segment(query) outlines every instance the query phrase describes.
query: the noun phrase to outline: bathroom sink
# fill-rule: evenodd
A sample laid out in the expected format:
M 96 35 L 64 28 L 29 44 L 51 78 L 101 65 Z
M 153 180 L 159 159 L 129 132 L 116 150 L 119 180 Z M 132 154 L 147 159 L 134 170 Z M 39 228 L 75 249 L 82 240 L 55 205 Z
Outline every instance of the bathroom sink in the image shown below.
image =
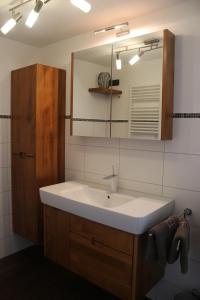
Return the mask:
M 94 188 L 90 187 L 86 185 L 80 185 L 79 187 L 63 190 L 60 194 L 65 197 L 72 200 L 81 202 L 100 207 L 104 207 L 111 208 L 117 207 L 126 203 L 133 200 L 133 197 L 131 197 L 114 193 L 108 193 L 107 191 Z
M 118 193 L 110 193 L 105 190 L 94 188 L 88 185 L 72 181 L 67 182 L 46 187 L 40 188 L 40 194 L 42 203 L 79 216 L 94 221 L 134 234 L 142 234 L 157 223 L 167 217 L 172 213 L 174 205 L 174 201 L 170 199 L 165 199 L 157 197 L 135 197 Z

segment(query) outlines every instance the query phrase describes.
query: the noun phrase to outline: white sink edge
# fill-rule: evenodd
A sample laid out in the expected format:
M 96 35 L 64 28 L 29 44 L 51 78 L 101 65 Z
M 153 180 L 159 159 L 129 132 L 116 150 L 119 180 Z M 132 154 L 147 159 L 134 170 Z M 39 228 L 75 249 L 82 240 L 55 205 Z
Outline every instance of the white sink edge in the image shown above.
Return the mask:
M 162 221 L 166 216 L 166 211 L 163 217 L 161 212 L 159 219 L 158 215 L 164 206 L 167 211 L 169 216 L 172 212 L 174 207 L 174 200 L 171 199 L 163 200 L 163 198 L 157 196 L 158 200 L 161 200 L 166 203 L 166 204 L 149 214 L 148 215 L 151 220 L 150 225 L 147 227 L 141 225 L 143 220 L 145 216 L 141 217 L 133 216 L 117 211 L 108 207 L 104 208 L 97 205 L 91 204 L 69 199 L 56 192 L 55 189 L 56 185 L 44 187 L 39 190 L 46 194 L 52 199 L 55 194 L 60 200 L 55 205 L 55 200 L 48 201 L 42 200 L 42 203 L 73 214 L 90 220 L 96 222 L 122 230 L 137 235 L 142 234 L 148 230 L 151 226 L 155 225 L 154 217 L 155 215 L 157 219 L 156 223 Z M 72 187 L 74 183 L 74 187 L 79 183 L 75 181 L 72 181 Z M 152 195 L 148 198 L 156 200 Z M 85 186 L 90 186 L 87 184 L 82 184 Z M 124 196 L 132 196 L 126 194 Z M 54 192 L 49 190 L 54 189 Z M 64 189 L 65 184 L 64 182 L 63 187 Z M 56 186 L 61 186 L 59 184 Z M 120 193 L 120 195 L 124 195 Z M 120 207 L 124 205 L 122 204 Z

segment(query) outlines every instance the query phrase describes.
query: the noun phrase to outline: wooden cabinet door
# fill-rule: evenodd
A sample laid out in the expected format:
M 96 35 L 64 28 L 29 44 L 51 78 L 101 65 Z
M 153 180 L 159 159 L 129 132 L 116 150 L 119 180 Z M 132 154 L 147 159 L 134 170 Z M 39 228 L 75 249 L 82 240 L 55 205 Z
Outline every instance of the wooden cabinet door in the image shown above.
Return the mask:
M 66 268 L 69 268 L 69 214 L 49 206 L 44 206 L 44 242 L 45 256 L 46 256 L 56 263 Z
M 23 68 L 12 72 L 12 76 L 11 97 L 11 116 L 12 120 L 11 124 L 12 142 L 12 153 L 16 154 L 21 152 L 29 154 L 35 154 L 35 114 L 36 92 L 36 66 L 31 66 L 28 68 Z
M 25 238 L 37 242 L 38 240 L 38 217 L 39 201 L 37 201 L 38 197 L 38 193 L 36 185 L 35 174 L 35 158 L 22 158 L 17 155 L 12 155 L 12 182 L 13 216 L 13 226 L 14 232 L 20 234 Z

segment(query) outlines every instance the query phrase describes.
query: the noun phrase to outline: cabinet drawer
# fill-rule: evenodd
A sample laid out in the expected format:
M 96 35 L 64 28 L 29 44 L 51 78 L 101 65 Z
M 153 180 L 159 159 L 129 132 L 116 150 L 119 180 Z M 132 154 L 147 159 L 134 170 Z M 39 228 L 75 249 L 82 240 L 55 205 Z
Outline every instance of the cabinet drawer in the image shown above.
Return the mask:
M 85 238 L 71 232 L 70 235 L 70 269 L 74 272 L 79 274 L 84 277 L 90 281 L 107 290 L 114 294 L 122 299 L 130 299 L 131 294 L 132 272 L 132 256 L 125 254 L 109 248 L 101 243 L 93 242 Z
M 70 218 L 70 229 L 71 231 L 80 235 L 85 238 L 91 240 L 89 241 L 94 240 L 103 244 L 113 249 L 120 251 L 129 255 L 133 255 L 133 242 L 134 240 L 133 235 L 130 234 L 104 225 L 87 220 L 77 216 L 71 215 Z

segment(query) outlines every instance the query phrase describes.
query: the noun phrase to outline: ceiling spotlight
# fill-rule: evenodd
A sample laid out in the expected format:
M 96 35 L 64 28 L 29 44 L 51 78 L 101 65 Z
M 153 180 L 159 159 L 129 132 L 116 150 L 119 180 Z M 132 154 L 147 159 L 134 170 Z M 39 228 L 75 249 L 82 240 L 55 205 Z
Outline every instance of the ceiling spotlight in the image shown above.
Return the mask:
M 44 2 L 40 0 L 36 0 L 36 4 L 34 9 L 31 10 L 30 14 L 29 14 L 25 24 L 26 24 L 27 27 L 32 28 L 34 25 L 39 16 L 39 15 L 44 3 L 42 3 Z
M 126 22 L 124 23 L 123 23 L 107 27 L 96 30 L 93 32 L 96 34 L 110 31 L 115 30 L 121 29 L 121 31 L 124 31 L 126 28 L 126 32 L 129 25 L 129 24 L 130 23 Z M 129 34 L 129 31 L 128 32 Z
M 11 17 L 1 28 L 1 32 L 5 35 L 13 29 L 20 20 L 22 17 L 23 16 L 19 13 L 15 14 L 13 13 L 12 19 Z
M 100 29 L 95 31 L 94 34 L 97 34 L 106 32 L 106 31 L 105 27 L 104 29 Z
M 122 23 L 114 26 L 114 29 L 117 29 L 115 30 L 125 28 L 129 26 L 129 23 L 127 22 L 123 23 Z
M 143 55 L 144 55 L 144 51 L 142 51 L 132 57 L 130 61 L 129 62 L 130 65 L 133 65 L 138 62 Z
M 84 12 L 87 13 L 91 10 L 91 4 L 85 0 L 71 0 L 71 3 L 75 6 L 77 7 Z
M 129 29 L 123 29 L 122 27 L 122 30 L 120 32 L 116 33 L 116 37 L 119 38 L 124 36 L 129 35 L 130 31 Z
M 117 53 L 116 56 L 116 68 L 117 70 L 121 70 L 122 68 L 122 62 L 119 56 L 119 53 Z

